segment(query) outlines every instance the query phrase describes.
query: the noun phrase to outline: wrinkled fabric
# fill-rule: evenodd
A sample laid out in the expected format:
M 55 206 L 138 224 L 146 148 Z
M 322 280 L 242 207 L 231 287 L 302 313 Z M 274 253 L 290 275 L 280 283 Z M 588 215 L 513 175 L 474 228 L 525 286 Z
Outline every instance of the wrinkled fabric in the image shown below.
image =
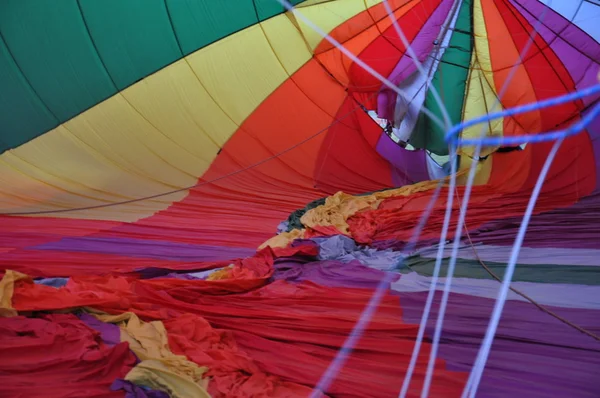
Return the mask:
M 158 391 L 140 387 L 129 381 L 122 379 L 116 379 L 111 386 L 111 390 L 116 391 L 120 390 L 125 391 L 125 398 L 170 398 L 168 394 L 162 391 Z
M 289 222 L 286 220 L 287 221 L 283 221 L 279 224 L 278 225 L 276 232 L 276 234 L 279 234 L 283 232 L 288 231 L 289 226 Z
M 548 264 L 568 266 L 571 265 L 600 267 L 600 263 L 597 258 L 600 258 L 600 248 L 575 248 L 547 247 L 543 248 L 533 247 L 520 247 L 518 262 L 525 264 L 550 265 Z M 485 262 L 508 263 L 512 250 L 512 246 L 496 245 L 473 245 L 467 244 L 459 249 L 456 255 L 460 258 L 468 260 L 475 260 L 480 259 Z M 419 252 L 422 257 L 436 258 L 438 251 L 437 246 Z M 442 256 L 445 257 L 450 257 L 452 249 L 452 245 L 446 246 Z
M 116 345 L 121 342 L 121 334 L 120 330 L 118 326 L 110 323 L 104 322 L 95 317 L 87 313 L 83 313 L 78 316 L 86 325 L 100 333 L 103 341 L 107 346 L 111 347 Z
M 178 268 L 173 268 L 165 266 L 163 267 L 146 267 L 135 270 L 133 274 L 140 277 L 143 279 L 149 279 L 164 276 L 173 273 L 188 273 L 208 271 L 225 267 L 231 265 L 231 261 L 225 261 L 219 262 L 198 263 L 190 264 L 186 267 Z
M 18 316 L 4 319 L 0 322 L 0 396 L 8 398 L 15 397 L 113 397 L 123 397 L 123 393 L 110 391 L 110 386 L 117 378 L 122 378 L 134 367 L 136 359 L 126 343 L 121 343 L 111 347 L 104 344 L 97 332 L 87 326 L 75 316 L 70 314 L 52 314 L 33 319 Z
M 310 388 L 297 384 L 284 381 L 275 376 L 267 374 L 256 364 L 246 352 L 239 347 L 234 336 L 231 331 L 213 329 L 204 318 L 189 313 L 163 321 L 168 332 L 169 345 L 175 353 L 183 354 L 196 363 L 209 368 L 207 375 L 210 379 L 209 390 L 212 397 L 238 397 L 242 398 L 265 397 L 292 397 L 303 398 L 310 395 Z
M 212 274 L 223 270 L 225 268 L 219 268 L 211 270 L 197 272 L 185 273 L 170 273 L 164 276 L 159 276 L 159 277 L 180 279 L 197 280 L 195 279 L 207 280 Z
M 203 377 L 207 369 L 199 367 L 196 363 L 190 361 L 184 356 L 175 354 L 169 349 L 167 333 L 163 323 L 159 321 L 143 322 L 135 314 L 129 313 L 118 315 L 95 314 L 95 317 L 102 321 L 117 324 L 121 331 L 121 340 L 129 343 L 131 349 L 141 361 L 124 379 L 139 384 L 148 386 L 158 390 L 167 392 L 173 397 L 181 398 L 197 396 L 208 396 L 205 389 L 208 382 Z
M 263 249 L 267 247 L 276 248 L 284 248 L 289 246 L 293 241 L 297 239 L 301 239 L 305 237 L 305 229 L 295 229 L 290 231 L 289 231 L 276 235 L 269 239 L 260 246 L 259 249 Z
M 571 284 L 592 285 L 600 285 L 597 267 L 566 265 L 542 264 L 523 264 L 517 261 L 512 280 L 522 282 Z M 454 272 L 455 277 L 479 279 L 494 279 L 478 260 L 457 259 Z M 404 268 L 400 269 L 401 273 L 413 271 L 425 276 L 432 276 L 435 267 L 436 259 L 416 255 L 406 259 Z M 485 261 L 485 265 L 498 277 L 502 278 L 508 264 Z M 450 258 L 442 258 L 440 266 L 440 276 L 445 277 L 449 266 Z
M 42 278 L 44 279 L 40 279 L 34 280 L 35 283 L 42 284 L 48 286 L 59 288 L 65 286 L 68 281 L 68 278 Z
M 512 282 L 511 287 L 527 295 L 542 305 L 567 308 L 576 308 L 600 310 L 600 286 L 593 286 L 570 284 L 537 283 L 525 282 Z M 495 280 L 487 280 L 455 277 L 452 281 L 451 292 L 466 295 L 491 299 L 497 298 L 501 284 Z M 429 291 L 433 278 L 420 275 L 415 272 L 410 273 L 405 274 L 391 285 L 391 289 L 398 292 L 418 292 Z M 529 301 L 511 290 L 510 290 L 506 300 Z M 438 278 L 436 285 L 436 290 L 443 290 L 446 278 Z
M 365 266 L 358 261 L 345 262 L 333 260 L 322 261 L 300 264 L 296 262 L 279 262 L 275 264 L 276 271 L 272 278 L 275 280 L 285 280 L 289 282 L 294 282 L 311 281 L 323 286 L 338 287 L 350 287 L 375 289 L 385 277 L 385 273 Z M 400 275 L 394 275 L 392 281 L 399 279 Z
M 341 235 L 337 235 L 329 238 L 311 238 L 320 244 L 319 260 L 339 260 L 343 262 L 350 262 L 356 260 L 363 264 L 373 268 L 384 270 L 389 270 L 395 268 L 399 262 L 406 258 L 402 253 L 389 250 L 379 250 L 357 245 L 351 238 Z
M 411 197 L 416 194 L 425 195 L 430 195 L 432 190 L 440 183 L 437 181 L 423 181 L 412 185 L 407 185 L 399 188 L 382 190 L 366 195 L 351 195 L 340 191 L 333 195 L 326 198 L 325 203 L 306 212 L 301 218 L 301 222 L 304 227 L 329 235 L 331 233 L 328 227 L 332 227 L 340 233 L 346 235 L 350 234 L 351 225 L 347 222 L 349 218 L 367 211 L 373 211 L 379 208 L 380 204 L 387 199 Z M 464 175 L 467 170 L 462 170 L 457 173 L 457 177 Z
M 171 398 L 210 398 L 210 396 L 204 387 L 192 381 L 187 377 L 175 371 L 162 361 L 150 359 L 143 361 L 139 364 L 126 375 L 125 380 L 130 381 L 136 384 L 145 385 L 157 390 L 167 392 Z
M 30 278 L 26 275 L 15 271 L 10 270 L 6 270 L 6 271 L 3 277 L 0 281 L 0 317 L 8 317 L 17 315 L 17 311 L 13 307 L 13 303 L 12 305 L 15 283 L 22 280 L 27 280 Z
M 218 285 L 231 280 L 214 281 L 157 279 L 151 280 L 105 277 L 73 278 L 65 290 L 50 288 L 65 307 L 64 297 L 68 298 L 79 292 L 112 292 L 122 300 L 106 301 L 93 307 L 109 313 L 133 312 L 144 319 L 162 321 L 169 332 L 169 323 L 180 318 L 185 313 L 205 318 L 215 328 L 229 330 L 239 348 L 266 373 L 293 385 L 314 386 L 346 339 L 372 295 L 372 289 L 327 288 L 310 282 L 290 283 L 283 281 L 276 281 L 265 286 L 248 285 L 248 292 L 223 291 Z M 358 346 L 328 392 L 333 396 L 384 398 L 398 393 L 397 383 L 407 365 L 419 325 L 402 323 L 400 305 L 396 297 L 386 294 Z M 467 374 L 449 372 L 444 369 L 444 362 L 440 360 L 436 364 L 436 373 L 430 397 L 444 397 L 460 395 Z M 418 396 L 425 372 L 426 358 L 418 362 L 415 372 L 415 382 L 410 396 Z M 246 396 L 273 396 L 275 389 L 266 390 L 264 386 Z M 30 308 L 35 306 L 34 302 L 23 301 L 28 295 L 23 291 L 19 305 Z M 294 387 L 292 396 L 306 396 L 306 390 Z M 198 364 L 200 360 L 194 358 L 201 353 L 196 351 L 195 357 L 190 353 L 185 354 Z M 33 285 L 21 285 L 22 290 L 31 289 Z M 426 343 L 422 349 L 426 351 L 430 348 Z M 249 262 L 249 266 L 256 268 L 257 264 Z M 187 327 L 188 320 L 179 327 Z
M 327 198 L 320 198 L 308 203 L 304 208 L 296 210 L 290 214 L 287 220 L 287 227 L 285 232 L 290 232 L 295 229 L 303 229 L 303 225 L 301 221 L 302 216 L 308 211 L 316 207 L 320 206 L 324 204 Z

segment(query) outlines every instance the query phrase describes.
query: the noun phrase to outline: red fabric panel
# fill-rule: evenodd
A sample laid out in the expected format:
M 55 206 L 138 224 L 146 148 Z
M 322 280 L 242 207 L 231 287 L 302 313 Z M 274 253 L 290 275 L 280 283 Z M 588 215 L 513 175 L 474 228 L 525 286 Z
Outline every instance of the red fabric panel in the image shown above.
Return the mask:
M 31 397 L 49 398 L 56 397 L 124 397 L 124 391 L 110 392 L 110 386 L 117 378 L 122 378 L 134 367 L 136 359 L 126 342 L 110 348 L 103 343 L 98 332 L 94 331 L 73 315 L 61 314 L 53 314 L 34 319 L 21 317 L 5 318 L 0 322 L 0 395 L 4 398 Z
M 384 76 L 388 77 L 407 50 L 398 36 L 393 25 L 385 29 L 365 50 L 360 53 L 359 58 L 368 65 L 380 74 Z M 418 5 L 414 7 L 398 19 L 398 23 L 402 26 L 407 41 L 411 43 L 417 35 L 431 14 L 439 4 L 440 0 L 421 0 Z M 351 81 L 348 89 L 352 91 L 365 91 L 376 92 L 381 89 L 382 83 L 376 78 L 357 64 L 353 63 L 349 70 Z
M 315 177 L 315 181 L 318 188 L 330 194 L 337 192 L 340 186 L 346 186 L 350 192 L 373 191 L 389 184 L 391 180 L 391 170 L 388 162 L 376 152 L 375 147 L 382 133 L 380 127 L 364 111 L 352 113 L 348 118 L 330 128 L 319 152 Z M 357 106 L 357 102 L 348 96 L 338 111 L 336 118 L 340 120 Z
M 50 277 L 92 275 L 108 273 L 130 273 L 138 269 L 152 267 L 179 270 L 193 270 L 210 269 L 228 265 L 224 263 L 214 263 L 170 261 L 145 258 L 140 258 L 107 254 L 78 252 L 39 250 L 16 250 L 0 256 L 0 269 L 10 269 L 24 273 L 32 277 Z
M 0 254 L 4 249 L 23 248 L 59 240 L 64 237 L 78 237 L 85 236 L 121 225 L 120 222 L 77 219 L 66 219 L 60 218 L 4 216 L 0 215 Z

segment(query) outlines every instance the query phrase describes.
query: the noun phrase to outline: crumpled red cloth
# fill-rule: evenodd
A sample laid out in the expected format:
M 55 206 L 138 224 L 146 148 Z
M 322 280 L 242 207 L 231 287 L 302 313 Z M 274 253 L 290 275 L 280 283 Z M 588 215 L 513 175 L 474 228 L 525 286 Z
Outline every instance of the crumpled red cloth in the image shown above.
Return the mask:
M 173 352 L 183 354 L 200 365 L 209 367 L 212 378 L 209 390 L 215 397 L 304 397 L 315 386 L 352 330 L 373 293 L 372 289 L 336 288 L 321 286 L 311 282 L 291 283 L 281 280 L 266 284 L 273 272 L 273 264 L 277 255 L 310 255 L 304 245 L 275 251 L 268 248 L 247 259 L 235 261 L 231 278 L 212 281 L 167 278 L 144 280 L 129 276 L 72 277 L 63 289 L 43 289 L 31 284 L 17 283 L 12 305 L 18 310 L 48 309 L 48 302 L 59 308 L 68 308 L 84 304 L 109 313 L 134 312 L 144 320 L 160 320 L 164 322 Z M 386 294 L 354 351 L 328 391 L 331 396 L 352 398 L 397 396 L 412 353 L 418 325 L 403 323 L 399 297 Z M 449 397 L 460 396 L 467 375 L 462 372 L 452 372 L 445 369 L 443 361 L 437 361 L 430 397 Z M 424 342 L 408 396 L 419 396 L 427 364 L 429 345 Z
M 51 314 L 36 318 L 14 317 L 0 319 L 0 396 L 4 398 L 25 398 L 38 397 L 42 398 L 109 397 L 124 397 L 124 391 L 111 391 L 110 386 L 116 379 L 124 377 L 135 365 L 136 360 L 127 343 L 121 343 L 111 348 L 103 343 L 99 333 L 92 329 L 72 314 Z

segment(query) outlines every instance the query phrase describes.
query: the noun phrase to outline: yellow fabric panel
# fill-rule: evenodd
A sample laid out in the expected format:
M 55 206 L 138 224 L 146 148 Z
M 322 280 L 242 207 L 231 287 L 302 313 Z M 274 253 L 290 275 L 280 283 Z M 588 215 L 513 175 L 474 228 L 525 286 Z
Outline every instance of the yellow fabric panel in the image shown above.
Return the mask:
M 168 132 L 168 138 L 172 140 L 206 164 L 210 164 L 216 152 L 223 146 L 237 126 L 212 99 L 186 60 L 182 59 L 159 72 L 124 90 L 122 94 L 129 103 L 144 117 L 161 132 Z
M 272 237 L 262 244 L 259 248 L 259 251 L 267 247 L 276 248 L 284 248 L 288 246 L 292 242 L 297 239 L 304 239 L 305 229 L 294 229 L 288 232 L 283 232 Z
M 204 48 L 150 76 L 47 133 L 21 146 L 0 156 L 0 212 L 23 212 L 46 211 L 94 206 L 140 198 L 194 185 L 207 169 L 219 150 L 247 117 L 281 84 L 312 57 L 300 33 L 286 15 L 280 15 Z M 120 221 L 135 221 L 153 214 L 184 198 L 187 192 L 183 191 L 156 199 L 91 210 L 46 214 L 50 217 L 81 218 Z
M 4 212 L 52 210 L 99 205 L 116 201 L 122 201 L 172 190 L 175 186 L 167 181 L 168 176 L 163 172 L 162 181 L 153 177 L 151 162 L 159 162 L 164 167 L 165 162 L 145 148 L 135 136 L 128 136 L 125 131 L 141 126 L 137 134 L 146 134 L 146 142 L 151 142 L 156 130 L 139 124 L 144 119 L 138 116 L 128 120 L 133 123 L 121 123 L 124 110 L 111 106 L 110 102 L 123 102 L 123 97 L 116 96 L 52 131 L 0 157 L 0 206 Z M 166 207 L 173 201 L 183 199 L 185 192 L 154 200 L 86 211 L 50 214 L 49 216 L 133 221 Z M 175 181 L 192 186 L 197 179 L 180 173 L 173 176 Z
M 120 169 L 127 170 L 168 189 L 194 184 L 196 179 L 194 175 L 201 170 L 193 163 L 198 161 L 183 147 L 177 145 L 165 135 L 160 132 L 121 95 L 117 95 L 109 100 L 103 102 L 92 108 L 80 117 L 75 118 L 65 123 L 65 127 L 76 137 L 101 153 L 111 162 L 117 164 Z M 161 93 L 156 93 L 154 97 L 159 97 Z M 119 141 L 120 145 L 113 145 Z
M 313 6 L 318 4 L 330 2 L 333 0 L 305 0 L 305 1 L 299 4 L 294 6 L 294 7 L 299 9 Z
M 486 79 L 491 87 L 494 93 L 497 94 L 493 76 L 488 36 L 486 28 L 486 23 L 484 17 L 481 0 L 474 0 L 473 5 L 473 22 L 474 44 L 474 53 L 476 53 L 478 62 L 483 71 L 482 77 Z
M 497 97 L 493 89 L 489 84 L 488 80 L 484 77 L 484 73 L 480 69 L 481 67 L 478 61 L 479 55 L 478 49 L 473 53 L 470 72 L 468 77 L 463 115 L 463 120 L 469 120 L 487 114 L 491 109 L 495 102 Z M 462 138 L 467 139 L 476 139 L 480 137 L 482 133 L 486 136 L 501 136 L 503 127 L 503 118 L 499 118 L 484 124 L 480 124 L 466 128 L 462 133 Z M 473 156 L 475 148 L 464 146 L 458 151 L 461 155 Z M 485 156 L 491 152 L 496 148 L 486 147 L 482 147 L 480 156 Z M 502 111 L 502 107 L 499 103 L 495 109 L 498 111 Z
M 264 34 L 277 57 L 280 62 L 290 76 L 310 59 L 312 55 L 308 48 L 302 36 L 290 19 L 286 17 L 271 18 L 261 23 Z
M 14 287 L 15 283 L 21 280 L 25 280 L 30 279 L 28 276 L 19 272 L 10 270 L 6 270 L 5 274 L 0 282 L 0 317 L 8 317 L 17 316 L 18 312 L 13 308 L 12 303 L 12 299 L 14 292 Z
M 271 93 L 288 78 L 288 74 L 278 60 L 260 26 L 254 25 L 237 34 L 230 36 L 210 46 L 200 50 L 188 57 L 189 63 L 199 79 L 213 98 L 236 124 L 240 125 L 253 110 Z
M 330 32 L 339 25 L 363 11 L 367 10 L 365 0 L 343 0 L 345 1 L 325 2 L 309 7 L 302 8 L 299 12 L 326 33 Z M 310 26 L 297 17 L 296 22 L 300 28 L 312 52 L 323 40 L 323 37 Z
M 98 205 L 118 201 L 122 201 L 157 192 L 164 192 L 166 187 L 131 169 L 125 169 L 118 164 L 110 160 L 110 155 L 101 152 L 73 134 L 62 125 L 58 128 L 12 151 L 3 154 L 0 158 L 0 208 L 6 212 L 51 210 Z M 152 212 L 166 207 L 169 202 L 182 198 L 185 192 L 163 198 L 120 206 L 74 213 L 59 213 L 49 216 L 99 219 L 135 220 Z
M 482 161 L 478 161 L 476 172 L 473 182 L 473 185 L 485 185 L 489 180 L 491 174 L 493 163 L 493 155 Z M 462 156 L 460 161 L 459 172 L 457 175 L 457 185 L 466 185 L 468 181 L 468 174 L 470 170 L 473 160 L 467 156 Z

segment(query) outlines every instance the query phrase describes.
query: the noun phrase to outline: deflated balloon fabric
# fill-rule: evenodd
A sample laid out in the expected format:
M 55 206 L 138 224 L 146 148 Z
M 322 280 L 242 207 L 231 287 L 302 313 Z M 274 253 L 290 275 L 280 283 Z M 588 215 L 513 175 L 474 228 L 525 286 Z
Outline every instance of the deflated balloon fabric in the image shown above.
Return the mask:
M 291 282 L 311 281 L 320 285 L 332 287 L 351 287 L 371 289 L 376 288 L 384 277 L 382 273 L 374 269 L 368 268 L 356 260 L 348 262 L 344 262 L 337 260 L 327 260 L 302 264 L 295 262 L 279 262 L 275 264 L 276 271 L 273 277 L 274 280 L 284 280 Z M 399 278 L 400 275 L 395 275 L 394 280 Z
M 600 286 L 594 286 L 571 284 L 517 282 L 512 282 L 511 287 L 533 298 L 540 304 L 547 306 L 600 310 L 600 301 L 596 298 L 600 297 Z M 454 277 L 452 283 L 451 292 L 458 294 L 494 299 L 499 295 L 500 284 L 495 280 Z M 429 291 L 432 282 L 431 277 L 424 276 L 414 272 L 405 274 L 391 285 L 392 290 L 400 292 L 420 292 Z M 507 300 L 529 301 L 513 291 L 509 291 Z M 436 290 L 442 291 L 447 278 L 439 278 L 436 285 Z
M 327 198 L 319 198 L 309 203 L 303 208 L 295 211 L 291 213 L 287 220 L 287 225 L 285 231 L 290 232 L 295 229 L 303 229 L 303 225 L 301 219 L 307 211 L 324 204 Z
M 294 284 L 278 281 L 259 288 L 251 285 L 252 291 L 235 293 L 218 285 L 233 281 L 171 280 L 166 279 L 136 280 L 131 278 L 106 276 L 72 278 L 64 289 L 50 288 L 43 302 L 61 302 L 63 307 L 74 307 L 68 303 L 84 292 L 93 292 L 98 300 L 97 304 L 86 304 L 107 313 L 132 312 L 145 319 L 163 321 L 169 336 L 169 347 L 176 332 L 171 329 L 177 325 L 185 330 L 191 322 L 191 317 L 203 317 L 214 327 L 227 329 L 240 349 L 253 359 L 262 371 L 294 384 L 274 384 L 281 388 L 292 388 L 299 393 L 293 396 L 306 396 L 306 386 L 298 390 L 297 384 L 311 386 L 316 383 L 351 330 L 371 296 L 371 289 L 328 288 L 309 282 Z M 397 382 L 407 365 L 417 328 L 415 324 L 404 324 L 401 319 L 401 309 L 397 297 L 386 295 L 357 348 L 330 390 L 330 394 L 352 397 L 376 396 L 386 397 L 397 393 Z M 432 396 L 453 396 L 461 391 L 466 375 L 445 371 L 442 361 L 438 361 Z M 35 297 L 27 292 L 44 286 L 22 283 L 17 290 L 15 308 L 35 309 L 40 300 L 26 300 Z M 426 359 L 422 357 L 416 370 L 414 391 L 417 395 L 424 376 Z M 244 262 L 256 270 L 258 261 L 269 262 L 269 257 L 263 254 Z M 205 364 L 197 357 L 203 351 L 186 352 L 187 356 L 201 366 Z M 230 373 L 218 382 L 222 384 L 232 377 Z M 210 392 L 219 383 L 215 382 L 208 387 Z M 195 341 L 203 341 L 201 335 L 195 335 Z M 228 292 L 227 301 L 222 298 L 223 292 Z M 177 345 L 187 351 L 181 340 Z M 425 343 L 424 352 L 429 348 Z M 253 383 L 251 376 L 247 382 Z
M 83 313 L 78 316 L 86 325 L 100 333 L 103 341 L 106 345 L 111 347 L 118 344 L 122 341 L 121 338 L 121 334 L 120 330 L 118 326 L 110 323 L 104 322 L 95 317 L 87 313 Z
M 17 312 L 12 306 L 14 291 L 15 283 L 19 281 L 29 279 L 27 275 L 14 271 L 10 270 L 6 270 L 3 277 L 0 281 L 0 317 L 9 316 L 16 316 Z
M 348 237 L 343 235 L 337 235 L 329 238 L 313 238 L 311 239 L 319 244 L 319 259 L 324 260 L 338 260 L 344 262 L 349 262 L 357 259 L 359 262 L 372 268 L 381 269 L 392 269 L 406 256 L 399 251 L 387 250 L 379 250 L 364 246 L 358 246 L 355 241 Z
M 326 198 L 324 203 L 312 208 L 304 213 L 300 219 L 301 229 L 293 229 L 275 236 L 263 243 L 260 247 L 286 247 L 295 239 L 311 237 L 306 235 L 305 230 L 310 230 L 312 234 L 328 236 L 340 234 L 353 235 L 348 220 L 353 216 L 369 210 L 378 209 L 381 202 L 388 198 L 414 196 L 419 193 L 425 193 L 429 192 L 438 185 L 438 181 L 425 181 L 393 189 L 380 190 L 369 194 L 357 195 L 351 195 L 340 191 L 333 195 Z M 465 170 L 459 172 L 459 176 L 465 174 Z
M 141 385 L 146 385 L 167 392 L 173 397 L 202 396 L 208 396 L 205 390 L 207 383 L 203 376 L 207 369 L 201 368 L 196 364 L 190 361 L 184 356 L 172 354 L 168 346 L 167 333 L 162 322 L 157 321 L 145 323 L 140 320 L 135 314 L 129 313 L 114 316 L 110 315 L 96 314 L 95 317 L 104 322 L 114 323 L 118 325 L 121 331 L 121 340 L 128 342 L 131 349 L 142 362 L 135 367 L 125 378 L 125 379 Z
M 162 391 L 158 391 L 140 387 L 129 381 L 121 379 L 117 379 L 111 386 L 111 390 L 116 391 L 120 390 L 125 392 L 125 398 L 170 398 L 168 394 Z
M 516 293 L 510 292 L 486 371 L 479 391 L 482 396 L 532 395 L 531 384 L 535 385 L 537 396 L 563 396 L 568 393 L 574 396 L 591 396 L 598 387 L 594 374 L 600 363 L 597 344 L 592 338 L 576 331 L 550 315 L 544 313 Z M 443 330 L 439 356 L 448 359 L 448 369 L 469 371 L 473 365 L 500 286 L 497 281 L 466 278 L 455 278 L 452 287 L 445 325 Z M 548 308 L 592 332 L 598 333 L 600 329 L 600 308 L 596 303 L 597 287 L 567 284 L 533 283 L 514 282 L 512 286 L 533 297 Z M 386 273 L 373 269 L 367 272 L 364 266 L 354 262 L 344 264 L 333 261 L 325 261 L 314 263 L 293 262 L 276 263 L 277 271 L 273 278 L 295 282 L 308 281 L 331 286 L 349 286 L 373 289 L 383 278 Z M 402 318 L 416 323 L 420 321 L 429 285 L 429 278 L 413 273 L 404 274 L 391 284 L 391 289 L 400 295 L 404 310 Z M 428 323 L 427 336 L 433 335 L 441 295 L 438 291 Z M 520 371 L 528 376 L 513 381 L 516 362 Z M 443 288 L 444 278 L 438 281 L 438 290 Z M 464 323 L 465 313 L 469 315 L 469 324 Z M 586 354 L 579 355 L 580 349 L 587 349 Z
M 44 278 L 40 279 L 37 279 L 33 281 L 36 283 L 42 284 L 44 285 L 58 288 L 63 286 L 67 284 L 68 278 Z
M 518 261 L 512 280 L 524 282 L 593 285 L 600 285 L 600 278 L 598 278 L 598 267 L 592 266 L 585 266 L 557 264 L 529 264 Z M 492 275 L 484 268 L 479 260 L 458 259 L 455 266 L 454 277 L 460 277 L 478 279 L 494 279 Z M 408 268 L 403 268 L 401 272 L 414 271 L 426 276 L 432 276 L 436 262 L 435 258 L 416 256 L 407 258 L 405 264 Z M 506 269 L 507 263 L 501 262 L 484 261 L 485 266 L 501 279 Z M 450 260 L 448 256 L 441 260 L 440 276 L 446 276 Z
M 66 397 L 73 396 L 104 397 L 123 397 L 123 392 L 110 392 L 110 386 L 115 380 L 123 377 L 134 367 L 136 359 L 126 343 L 120 343 L 112 347 L 107 346 L 96 332 L 72 314 L 51 314 L 33 318 L 27 318 L 20 316 L 2 319 L 0 323 L 0 397 Z M 32 383 L 32 374 L 35 378 Z
M 488 397 L 526 396 L 545 397 L 594 397 L 600 387 L 596 372 L 600 367 L 600 351 L 597 341 L 541 311 L 530 303 L 510 300 L 505 305 L 486 368 L 477 396 Z M 448 370 L 469 371 L 473 365 L 489 322 L 496 300 L 457 292 L 450 294 L 440 345 L 439 356 L 447 359 Z M 600 333 L 600 311 L 576 308 L 547 307 L 562 317 L 596 334 Z M 403 316 L 406 321 L 420 322 L 428 292 L 400 292 L 403 305 Z M 430 336 L 434 333 L 442 292 L 436 292 L 425 335 Z

